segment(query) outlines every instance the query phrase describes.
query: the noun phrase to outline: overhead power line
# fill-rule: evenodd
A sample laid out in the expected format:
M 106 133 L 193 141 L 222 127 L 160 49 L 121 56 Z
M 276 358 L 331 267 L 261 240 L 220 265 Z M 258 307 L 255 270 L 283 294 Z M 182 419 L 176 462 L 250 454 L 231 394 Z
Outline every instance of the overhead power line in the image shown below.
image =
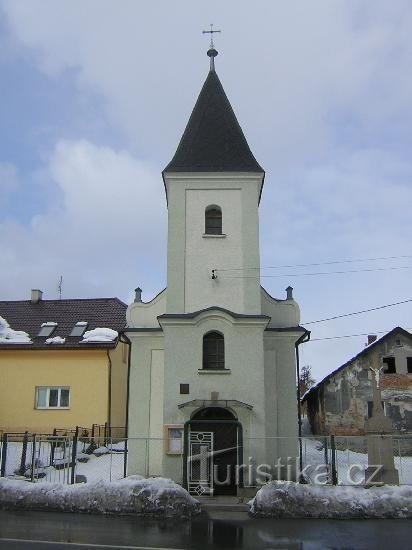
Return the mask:
M 356 270 L 331 271 L 327 272 L 296 273 L 291 273 L 271 275 L 238 275 L 230 276 L 223 275 L 220 279 L 252 279 L 269 278 L 292 277 L 313 276 L 328 275 L 341 274 L 358 273 L 367 272 L 390 271 L 398 270 L 411 269 L 411 266 L 396 266 L 398 267 L 378 268 L 371 268 Z M 222 270 L 214 269 L 218 272 Z
M 375 261 L 384 261 L 396 259 L 408 259 L 412 258 L 412 255 L 402 255 L 398 256 L 390 256 L 382 257 L 366 258 L 350 259 L 336 260 L 325 262 L 312 263 L 304 264 L 292 264 L 288 265 L 266 266 L 254 267 L 232 268 L 221 268 L 215 269 L 220 272 L 227 271 L 244 271 L 248 270 L 271 269 L 293 268 L 298 267 L 310 267 L 326 265 L 330 265 L 348 263 L 366 262 Z
M 412 299 L 408 299 L 394 303 L 388 304 L 367 309 L 334 316 L 322 319 L 312 321 L 308 322 L 303 322 L 302 325 L 306 325 L 324 322 L 341 318 L 357 315 L 374 311 L 380 310 L 385 308 L 392 307 L 403 304 L 412 302 Z
M 365 336 L 383 334 L 389 333 L 391 329 L 383 331 L 370 331 L 366 333 L 353 334 L 349 335 L 340 335 L 328 337 L 316 338 L 311 338 L 308 342 L 312 342 L 329 340 L 340 339 L 345 339 L 349 338 Z M 412 330 L 409 326 L 404 330 Z

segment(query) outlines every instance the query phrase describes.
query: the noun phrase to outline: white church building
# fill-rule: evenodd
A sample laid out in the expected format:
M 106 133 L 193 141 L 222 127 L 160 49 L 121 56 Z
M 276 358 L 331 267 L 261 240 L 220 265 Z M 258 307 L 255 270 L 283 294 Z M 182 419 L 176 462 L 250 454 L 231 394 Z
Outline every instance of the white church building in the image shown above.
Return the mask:
M 300 311 L 289 287 L 285 299 L 273 298 L 259 283 L 259 220 L 258 213 L 265 173 L 253 155 L 215 71 L 214 62 L 217 51 L 212 47 L 208 52 L 210 69 L 174 156 L 163 172 L 168 214 L 167 287 L 148 303 L 141 302 L 141 289 L 136 290 L 136 300 L 128 307 L 125 334 L 131 343 L 128 408 L 128 473 L 169 477 L 182 484 L 192 493 L 236 494 L 245 486 L 255 486 L 263 465 L 286 464 L 288 457 L 295 459 L 298 454 L 298 414 L 296 383 L 296 348 L 309 334 L 300 324 Z

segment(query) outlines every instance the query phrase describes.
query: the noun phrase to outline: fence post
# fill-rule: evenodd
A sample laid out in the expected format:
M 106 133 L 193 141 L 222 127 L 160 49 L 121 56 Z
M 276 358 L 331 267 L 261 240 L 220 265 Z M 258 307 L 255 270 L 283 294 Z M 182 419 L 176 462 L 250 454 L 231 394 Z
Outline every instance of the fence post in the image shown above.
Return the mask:
M 28 432 L 27 430 L 24 434 L 23 440 L 22 451 L 21 459 L 19 471 L 19 475 L 24 475 L 24 474 L 26 470 L 27 448 L 28 444 Z
M 32 452 L 31 463 L 31 482 L 34 482 L 35 461 L 36 442 L 36 436 L 37 435 L 33 434 Z
M 76 457 L 77 453 L 78 435 L 78 427 L 76 427 L 75 435 L 73 439 L 72 447 L 71 466 L 71 484 L 75 484 L 75 475 Z
M 128 439 L 125 439 L 124 458 L 123 478 L 127 477 L 127 463 L 128 445 Z
M 54 465 L 54 461 L 56 444 L 55 438 L 57 435 L 57 430 L 55 427 L 53 430 L 53 439 L 51 445 L 50 463 L 50 467 Z
M 338 480 L 336 466 L 336 453 L 335 440 L 335 436 L 331 434 L 331 456 L 332 476 L 332 482 L 333 486 L 338 484 Z
M 0 477 L 5 477 L 6 470 L 7 450 L 8 434 L 4 433 L 2 437 L 2 449 L 1 460 L 0 473 Z

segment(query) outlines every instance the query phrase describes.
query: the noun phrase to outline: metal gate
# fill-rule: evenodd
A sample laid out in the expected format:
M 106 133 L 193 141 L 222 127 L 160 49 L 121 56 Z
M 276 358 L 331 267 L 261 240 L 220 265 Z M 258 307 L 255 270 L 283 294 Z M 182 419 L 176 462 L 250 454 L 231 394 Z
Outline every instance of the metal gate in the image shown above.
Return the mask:
M 197 431 L 189 431 L 189 437 L 188 468 L 187 467 L 188 477 L 187 484 L 189 493 L 196 495 L 213 495 L 213 432 Z

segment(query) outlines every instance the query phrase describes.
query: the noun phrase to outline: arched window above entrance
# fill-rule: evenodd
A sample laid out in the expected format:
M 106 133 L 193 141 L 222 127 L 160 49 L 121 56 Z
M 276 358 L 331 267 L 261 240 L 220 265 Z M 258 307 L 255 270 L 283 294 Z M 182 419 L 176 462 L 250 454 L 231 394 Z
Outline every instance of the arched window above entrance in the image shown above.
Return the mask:
M 205 213 L 205 235 L 222 235 L 222 211 L 220 207 L 215 205 L 211 205 L 206 208 Z
M 203 369 L 210 370 L 220 370 L 225 369 L 224 335 L 219 332 L 213 331 L 204 335 L 203 340 Z

